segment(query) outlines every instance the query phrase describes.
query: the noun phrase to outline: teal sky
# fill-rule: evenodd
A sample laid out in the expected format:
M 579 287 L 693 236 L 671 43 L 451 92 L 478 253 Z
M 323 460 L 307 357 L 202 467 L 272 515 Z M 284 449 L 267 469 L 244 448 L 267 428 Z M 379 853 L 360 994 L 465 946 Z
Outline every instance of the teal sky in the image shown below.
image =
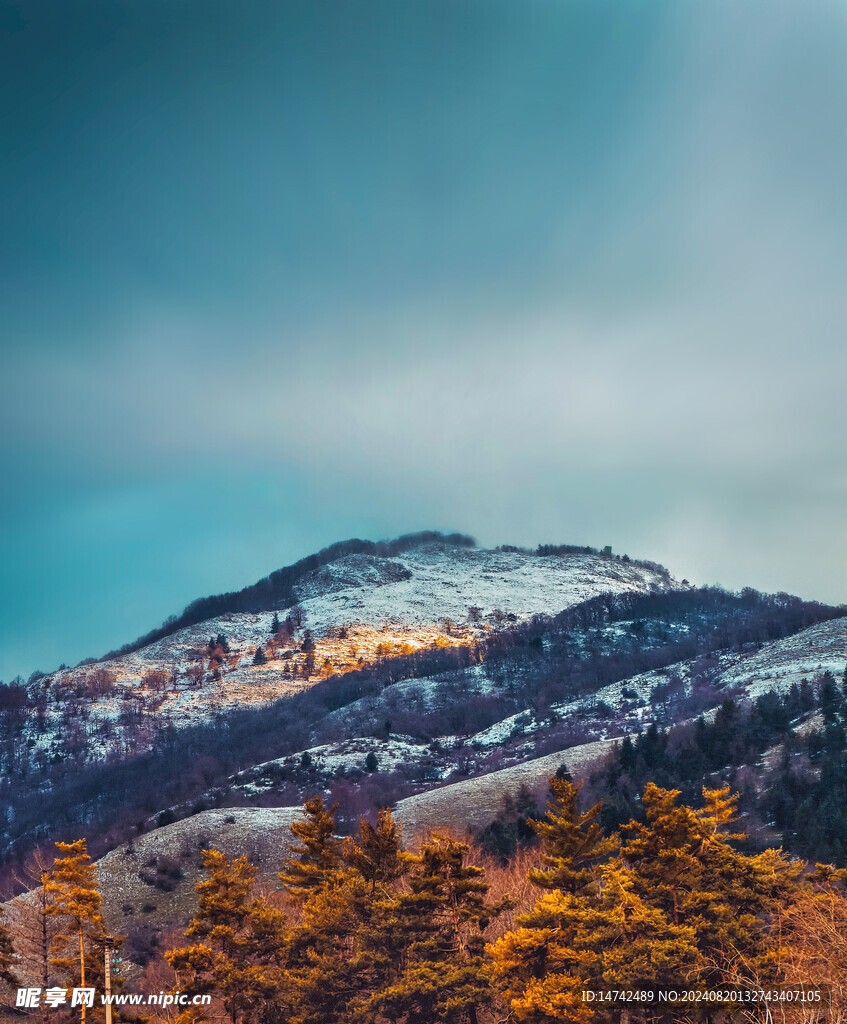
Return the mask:
M 334 540 L 438 528 L 474 533 L 482 543 L 588 542 L 663 561 L 681 577 L 847 602 L 847 343 L 847 130 L 847 6 L 836 1 L 670 0 L 217 2 L 213 0 L 28 0 L 0 3 L 0 430 L 0 594 L 0 677 L 96 655 L 142 633 L 201 594 L 239 587 Z

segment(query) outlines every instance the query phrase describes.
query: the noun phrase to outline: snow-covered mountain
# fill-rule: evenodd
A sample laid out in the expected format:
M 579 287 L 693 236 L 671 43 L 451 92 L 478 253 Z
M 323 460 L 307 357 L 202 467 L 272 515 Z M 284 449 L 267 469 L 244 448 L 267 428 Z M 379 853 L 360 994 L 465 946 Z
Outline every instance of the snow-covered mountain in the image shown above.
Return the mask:
M 341 802 L 347 825 L 375 806 L 394 805 L 412 832 L 440 817 L 455 827 L 484 825 L 503 794 L 527 785 L 542 795 L 546 775 L 564 762 L 574 771 L 589 771 L 623 737 L 657 726 L 712 720 L 726 699 L 743 702 L 809 682 L 797 716 L 786 726 L 800 735 L 812 728 L 824 677 L 842 679 L 847 658 L 847 618 L 843 610 L 786 597 L 694 587 L 658 566 L 586 549 L 480 549 L 427 536 L 425 542 L 315 558 L 256 610 L 232 611 L 177 629 L 125 654 L 31 680 L 24 706 L 10 708 L 4 768 L 10 780 L 3 835 L 8 850 L 25 849 L 71 827 L 114 837 L 155 834 L 178 822 L 228 809 L 240 824 L 279 818 L 245 811 L 280 809 L 286 822 L 302 799 L 316 792 Z M 485 778 L 485 799 L 470 812 L 464 804 Z
M 180 630 L 127 655 L 50 676 L 56 692 L 92 691 L 91 715 L 117 721 L 132 703 L 178 724 L 185 724 L 227 709 L 271 702 L 299 691 L 319 679 L 374 663 L 378 659 L 427 649 L 484 642 L 491 634 L 537 615 L 552 615 L 601 594 L 658 593 L 688 588 L 659 567 L 594 553 L 540 555 L 522 550 L 487 550 L 441 543 L 427 543 L 390 558 L 361 554 L 346 555 L 306 574 L 295 587 L 295 622 L 281 640 L 273 639 L 273 615 L 284 621 L 288 610 L 271 608 L 264 612 L 228 613 Z M 228 649 L 219 662 L 213 662 L 213 640 L 223 635 Z M 103 694 L 94 694 L 105 670 L 113 682 L 102 685 Z M 313 646 L 310 657 L 303 647 L 307 629 Z M 262 664 L 253 663 L 259 646 L 267 658 Z

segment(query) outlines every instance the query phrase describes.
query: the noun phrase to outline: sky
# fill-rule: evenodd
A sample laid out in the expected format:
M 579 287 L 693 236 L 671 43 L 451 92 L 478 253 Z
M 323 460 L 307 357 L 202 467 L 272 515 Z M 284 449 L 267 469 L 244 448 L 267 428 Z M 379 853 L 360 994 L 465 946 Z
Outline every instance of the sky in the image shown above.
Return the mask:
M 378 538 L 428 528 L 471 533 L 483 544 L 589 543 L 661 562 L 694 582 L 789 592 L 838 604 L 847 602 L 847 288 L 847 7 L 842 0 L 303 0 L 25 0 L 0 4 L 0 480 L 0 679 L 94 656 L 142 634 L 198 596 L 238 588 L 337 539 Z

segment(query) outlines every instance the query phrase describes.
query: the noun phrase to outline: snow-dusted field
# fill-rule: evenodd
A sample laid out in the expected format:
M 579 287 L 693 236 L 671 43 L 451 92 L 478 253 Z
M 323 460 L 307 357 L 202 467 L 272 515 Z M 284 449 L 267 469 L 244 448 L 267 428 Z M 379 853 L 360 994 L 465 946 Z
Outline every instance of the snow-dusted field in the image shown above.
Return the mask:
M 554 706 L 552 710 L 560 720 L 586 717 L 599 706 L 608 705 L 625 732 L 637 731 L 656 716 L 650 701 L 656 687 L 667 686 L 670 680 L 677 680 L 680 695 L 690 696 L 695 687 L 708 683 L 715 706 L 726 696 L 741 696 L 745 699 L 753 699 L 773 689 L 784 695 L 794 683 L 799 686 L 805 679 L 812 683 L 827 670 L 839 681 L 847 668 L 847 618 L 839 618 L 814 625 L 791 636 L 764 644 L 759 651 L 750 653 L 720 652 L 711 660 L 707 680 L 703 674 L 703 658 L 684 661 L 665 668 L 640 674 L 602 687 L 590 696 Z M 517 735 L 532 735 L 545 725 L 529 709 L 525 709 L 481 731 L 468 739 L 468 744 L 485 747 L 498 747 Z
M 420 625 L 432 625 L 448 617 L 459 623 L 467 623 L 470 607 L 478 607 L 485 622 L 496 609 L 524 621 L 536 614 L 553 614 L 602 593 L 648 592 L 655 590 L 683 589 L 682 584 L 663 574 L 599 555 L 579 554 L 540 557 L 531 553 L 448 547 L 435 544 L 422 546 L 388 560 L 362 555 L 349 556 L 322 568 L 302 582 L 297 592 L 310 625 L 324 635 L 330 627 L 358 623 L 375 626 L 395 622 Z M 373 563 L 381 563 L 384 573 L 374 581 Z M 390 564 L 395 572 L 385 571 Z
M 109 925 L 120 932 L 135 918 L 144 919 L 144 906 L 155 906 L 155 911 L 148 911 L 158 924 L 165 922 L 182 923 L 195 911 L 197 898 L 194 883 L 206 877 L 202 867 L 202 850 L 209 847 L 222 851 L 231 859 L 245 854 L 268 880 L 274 880 L 291 841 L 290 824 L 303 814 L 298 807 L 266 808 L 247 807 L 208 810 L 141 835 L 130 846 L 124 845 L 109 852 L 96 863 Z M 178 862 L 184 874 L 172 892 L 164 892 L 142 881 L 138 874 L 153 871 L 148 862 L 158 857 L 168 857 Z
M 449 826 L 461 834 L 470 829 L 481 829 L 497 817 L 506 795 L 515 796 L 523 785 L 532 790 L 544 787 L 548 778 L 564 763 L 575 778 L 588 774 L 612 748 L 613 740 L 602 740 L 577 746 L 525 762 L 479 777 L 461 781 L 400 800 L 396 807 L 396 815 L 403 825 L 406 841 L 415 840 L 432 827 Z
M 98 882 L 104 899 L 102 910 L 107 928 L 115 934 L 124 936 L 133 924 L 150 925 L 166 930 L 171 926 L 182 930 L 198 909 L 195 883 L 208 877 L 203 868 L 202 850 L 212 848 L 222 851 L 231 859 L 244 855 L 258 868 L 258 884 L 266 883 L 279 888 L 278 872 L 291 844 L 290 824 L 302 816 L 302 807 L 261 808 L 247 807 L 208 810 L 140 835 L 131 843 L 114 848 L 96 862 Z M 157 859 L 165 857 L 178 865 L 183 877 L 172 879 L 173 891 L 163 891 L 140 877 L 155 878 Z M 26 903 L 33 897 L 23 894 L 1 905 L 6 917 L 13 922 L 26 911 Z
M 408 737 L 392 737 L 376 739 L 372 737 L 357 737 L 335 743 L 316 746 L 289 756 L 262 763 L 238 773 L 230 779 L 232 786 L 248 794 L 261 793 L 273 788 L 275 774 L 278 770 L 300 766 L 307 763 L 316 776 L 324 776 L 327 780 L 339 773 L 366 773 L 372 770 L 391 772 L 403 766 L 419 766 L 431 762 L 433 778 L 443 777 L 448 768 L 437 763 L 427 744 L 419 743 Z M 367 764 L 369 754 L 375 755 L 375 767 L 371 770 Z
M 795 682 L 799 686 L 803 679 L 811 681 L 818 675 L 829 670 L 837 679 L 843 676 L 847 664 L 847 616 L 817 624 L 791 636 L 766 644 L 757 652 L 739 660 L 723 674 L 724 683 L 744 687 L 750 697 L 754 697 L 772 689 L 784 694 Z

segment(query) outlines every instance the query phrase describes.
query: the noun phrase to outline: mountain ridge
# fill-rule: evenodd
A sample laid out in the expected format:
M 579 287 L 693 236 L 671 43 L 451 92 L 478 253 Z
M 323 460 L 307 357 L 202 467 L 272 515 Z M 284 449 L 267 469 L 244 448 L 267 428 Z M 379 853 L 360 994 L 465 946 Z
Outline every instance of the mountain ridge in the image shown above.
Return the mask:
M 675 580 L 664 567 L 569 546 L 546 546 L 544 555 L 512 547 L 487 549 L 426 534 L 391 542 L 380 553 L 347 551 L 303 571 L 292 588 L 288 616 L 281 623 L 276 610 L 229 612 L 181 628 L 129 652 L 69 671 L 47 674 L 45 678 L 66 688 L 103 689 L 98 706 L 107 718 L 119 718 L 126 700 L 144 701 L 149 709 L 170 720 L 187 722 L 236 704 L 259 704 L 286 697 L 319 679 L 365 668 L 387 658 L 438 649 L 475 647 L 507 628 L 538 615 L 550 615 L 605 594 L 644 594 L 691 589 L 688 583 Z
M 137 835 L 215 807 L 292 807 L 316 791 L 341 804 L 345 829 L 363 812 L 530 762 L 567 761 L 567 751 L 593 744 L 610 751 L 618 740 L 652 726 L 711 719 L 726 700 L 751 700 L 809 679 L 816 695 L 822 672 L 840 672 L 847 611 L 789 597 L 691 586 L 659 566 L 572 546 L 485 549 L 419 537 L 403 551 L 345 551 L 300 573 L 286 618 L 274 612 L 232 612 L 186 627 L 114 659 L 42 676 L 25 688 L 6 687 L 0 695 L 7 708 L 3 840 L 12 861 L 33 844 L 87 830 L 98 853 Z
M 234 591 L 198 598 L 190 602 L 179 615 L 171 615 L 161 624 L 136 639 L 108 652 L 99 658 L 85 659 L 85 663 L 104 661 L 138 650 L 183 628 L 232 612 L 280 611 L 292 606 L 297 600 L 296 586 L 306 576 L 348 555 L 367 555 L 387 559 L 428 544 L 436 543 L 455 548 L 477 548 L 477 542 L 472 536 L 457 532 L 446 534 L 439 531 L 427 530 L 401 535 L 390 540 L 373 541 L 356 538 L 334 543 L 268 575 L 255 583 Z M 510 553 L 536 554 L 540 556 L 571 554 L 604 554 L 600 550 L 586 545 L 554 544 L 539 544 L 534 550 L 505 544 L 496 549 Z M 632 559 L 625 555 L 616 557 L 626 563 L 667 573 L 663 566 L 646 560 Z
M 242 611 L 283 610 L 295 601 L 293 587 L 303 575 L 348 554 L 370 554 L 389 557 L 423 543 L 435 541 L 456 546 L 475 546 L 477 541 L 471 536 L 455 532 L 445 535 L 438 531 L 421 531 L 402 535 L 392 540 L 374 542 L 357 538 L 336 542 L 287 566 L 272 572 L 255 583 L 237 590 L 195 599 L 188 604 L 179 615 L 170 615 L 162 624 L 136 639 L 91 661 L 104 661 L 135 651 L 182 628 L 231 612 Z

